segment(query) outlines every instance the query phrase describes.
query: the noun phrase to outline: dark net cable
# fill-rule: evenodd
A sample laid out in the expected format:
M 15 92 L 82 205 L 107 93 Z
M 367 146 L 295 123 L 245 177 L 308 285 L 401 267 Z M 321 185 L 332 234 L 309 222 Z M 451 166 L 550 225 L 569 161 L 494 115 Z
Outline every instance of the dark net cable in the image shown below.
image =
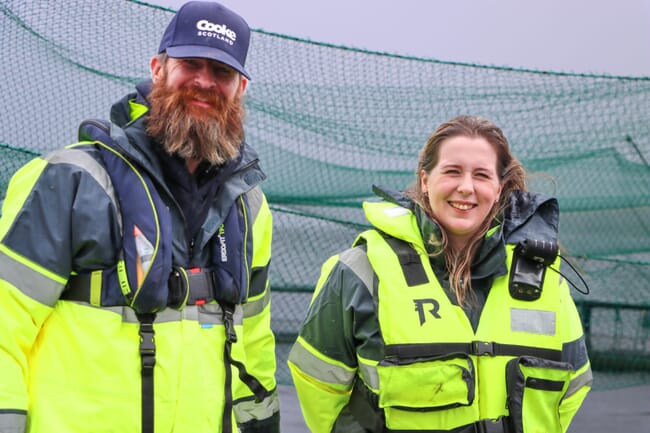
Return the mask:
M 287 352 L 303 318 L 323 260 L 347 247 L 366 224 L 359 203 L 372 196 L 371 184 L 382 184 L 400 190 L 412 182 L 418 152 L 433 129 L 441 122 L 459 114 L 484 115 L 503 127 L 514 151 L 530 172 L 530 188 L 558 196 L 562 212 L 560 228 L 563 247 L 592 290 L 588 297 L 572 289 L 584 322 L 598 387 L 650 380 L 650 77 L 620 77 L 549 72 L 456 63 L 383 54 L 312 42 L 255 30 L 247 67 L 254 78 L 247 91 L 247 139 L 258 151 L 269 180 L 263 185 L 274 213 L 275 226 L 271 278 L 273 289 L 273 327 L 278 338 L 278 378 L 281 383 L 291 382 L 286 367 Z M 173 11 L 129 0 L 55 0 L 39 2 L 1 0 L 0 91 L 3 105 L 0 126 L 0 194 L 3 198 L 11 174 L 29 159 L 75 141 L 78 122 L 89 117 L 107 118 L 110 105 L 149 75 L 148 65 Z M 582 283 L 567 265 L 562 271 L 577 284 Z

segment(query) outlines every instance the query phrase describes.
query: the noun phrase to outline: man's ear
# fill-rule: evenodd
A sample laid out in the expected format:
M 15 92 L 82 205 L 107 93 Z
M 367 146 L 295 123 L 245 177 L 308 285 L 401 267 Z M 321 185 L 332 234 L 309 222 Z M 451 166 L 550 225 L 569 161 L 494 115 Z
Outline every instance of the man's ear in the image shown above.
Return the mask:
M 241 78 L 240 91 L 242 95 L 244 94 L 248 84 L 248 79 L 244 76 L 242 74 Z
M 157 82 L 160 78 L 162 75 L 164 64 L 162 63 L 157 55 L 156 55 L 151 58 L 150 63 L 151 78 L 153 82 Z

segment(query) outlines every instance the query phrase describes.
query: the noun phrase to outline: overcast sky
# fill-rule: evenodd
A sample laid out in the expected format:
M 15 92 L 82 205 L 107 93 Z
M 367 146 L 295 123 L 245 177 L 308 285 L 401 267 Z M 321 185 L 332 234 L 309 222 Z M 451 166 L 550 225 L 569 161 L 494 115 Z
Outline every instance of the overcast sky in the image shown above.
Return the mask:
M 222 0 L 223 4 L 241 14 L 253 28 L 310 40 L 371 50 L 442 60 L 558 71 L 633 76 L 650 76 L 650 0 L 360 0 Z M 145 0 L 175 10 L 183 4 L 183 0 Z

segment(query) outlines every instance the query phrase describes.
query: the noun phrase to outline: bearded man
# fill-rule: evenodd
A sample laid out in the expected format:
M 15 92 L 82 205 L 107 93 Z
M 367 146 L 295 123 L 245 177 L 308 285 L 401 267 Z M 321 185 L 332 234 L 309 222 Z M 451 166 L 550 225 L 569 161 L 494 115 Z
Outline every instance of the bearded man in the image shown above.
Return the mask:
M 181 6 L 164 32 L 158 52 L 150 61 L 151 78 L 113 106 L 109 122 L 94 119 L 81 123 L 80 142 L 27 163 L 11 178 L 0 221 L 0 338 L 0 430 L 4 432 L 194 432 L 279 432 L 279 404 L 275 379 L 274 339 L 270 327 L 268 268 L 271 255 L 272 216 L 259 184 L 265 179 L 255 152 L 244 140 L 244 93 L 250 77 L 245 67 L 251 32 L 243 18 L 218 3 L 193 1 Z

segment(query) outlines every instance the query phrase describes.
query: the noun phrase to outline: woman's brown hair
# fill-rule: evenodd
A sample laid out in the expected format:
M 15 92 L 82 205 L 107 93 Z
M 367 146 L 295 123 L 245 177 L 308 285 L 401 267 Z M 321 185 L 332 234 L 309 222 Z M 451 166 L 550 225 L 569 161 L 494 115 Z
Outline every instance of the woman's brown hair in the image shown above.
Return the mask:
M 477 232 L 473 235 L 463 249 L 455 251 L 448 247 L 448 237 L 441 226 L 442 239 L 424 240 L 438 247 L 433 255 L 444 254 L 445 260 L 449 274 L 449 281 L 451 289 L 455 294 L 459 305 L 463 305 L 472 297 L 471 286 L 471 267 L 472 261 L 494 220 L 500 216 L 509 204 L 512 190 L 526 190 L 526 176 L 524 168 L 511 152 L 509 144 L 501 129 L 485 117 L 462 115 L 444 122 L 431 134 L 420 153 L 416 176 L 417 180 L 414 188 L 408 193 L 424 210 L 429 217 L 433 219 L 433 213 L 428 199 L 423 192 L 420 180 L 420 172 L 430 173 L 438 163 L 441 144 L 446 140 L 453 137 L 462 136 L 472 138 L 483 138 L 493 147 L 497 155 L 497 172 L 500 178 L 501 190 L 499 201 L 495 204 Z

